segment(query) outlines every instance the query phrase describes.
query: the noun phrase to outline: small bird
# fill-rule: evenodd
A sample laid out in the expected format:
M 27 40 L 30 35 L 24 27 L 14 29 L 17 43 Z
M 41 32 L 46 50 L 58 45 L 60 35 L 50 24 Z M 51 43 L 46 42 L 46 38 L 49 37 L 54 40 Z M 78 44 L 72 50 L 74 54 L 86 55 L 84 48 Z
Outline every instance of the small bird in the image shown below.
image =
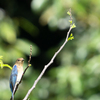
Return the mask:
M 14 89 L 16 85 L 20 82 L 23 72 L 23 67 L 24 59 L 22 58 L 18 58 L 15 63 L 12 70 L 10 78 L 10 87 L 12 94 L 12 98 L 11 96 L 12 100 L 14 99 L 14 90 L 16 89 Z

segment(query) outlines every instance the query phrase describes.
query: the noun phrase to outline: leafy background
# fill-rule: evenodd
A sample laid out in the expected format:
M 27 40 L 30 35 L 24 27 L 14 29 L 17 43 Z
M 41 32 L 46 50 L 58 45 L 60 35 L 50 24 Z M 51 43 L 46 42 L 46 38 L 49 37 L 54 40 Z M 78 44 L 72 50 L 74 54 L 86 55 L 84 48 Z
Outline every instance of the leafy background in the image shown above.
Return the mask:
M 53 55 L 63 43 L 66 36 L 66 32 L 68 31 L 69 25 L 69 16 L 65 13 L 71 8 L 73 16 L 73 22 L 75 22 L 77 27 L 71 31 L 73 32 L 75 39 L 68 42 L 64 48 L 57 57 L 52 65 L 50 66 L 29 97 L 32 100 L 100 100 L 100 27 L 100 13 L 99 15 L 100 9 L 100 0 L 0 0 L 0 53 L 3 57 L 3 62 L 12 66 L 17 58 L 22 57 L 25 59 L 24 68 L 27 66 L 28 57 L 30 52 L 30 45 L 34 46 L 33 47 L 33 53 L 31 62 L 32 66 L 28 69 L 20 86 L 15 96 L 15 100 L 22 100 L 26 94 L 29 89 L 32 85 L 44 66 L 44 65 L 48 63 Z M 11 94 L 9 87 L 9 79 L 11 72 L 11 70 L 5 67 L 4 69 L 0 69 L 0 100 L 7 100 L 10 98 Z

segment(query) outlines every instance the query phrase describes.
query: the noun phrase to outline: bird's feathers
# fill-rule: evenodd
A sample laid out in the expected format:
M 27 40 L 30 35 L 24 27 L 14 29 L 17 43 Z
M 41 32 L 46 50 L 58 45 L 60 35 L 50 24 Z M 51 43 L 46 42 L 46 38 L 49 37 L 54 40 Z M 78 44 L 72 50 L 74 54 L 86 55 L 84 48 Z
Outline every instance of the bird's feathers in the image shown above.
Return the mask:
M 14 87 L 16 83 L 18 73 L 17 69 L 17 66 L 15 64 L 12 70 L 12 72 L 10 78 L 10 86 L 12 93 L 14 88 Z
M 23 67 L 24 59 L 22 58 L 18 58 L 15 63 L 12 70 L 10 78 L 10 86 L 12 94 L 11 100 L 12 99 L 14 98 L 14 92 L 16 88 L 16 84 L 18 84 L 22 76 L 23 72 Z

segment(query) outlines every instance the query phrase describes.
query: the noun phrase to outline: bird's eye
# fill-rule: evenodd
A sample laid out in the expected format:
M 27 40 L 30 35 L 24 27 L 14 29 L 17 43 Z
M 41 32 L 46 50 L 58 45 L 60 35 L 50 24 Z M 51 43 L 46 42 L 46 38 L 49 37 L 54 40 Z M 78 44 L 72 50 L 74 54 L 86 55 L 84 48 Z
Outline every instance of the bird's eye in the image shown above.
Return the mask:
M 16 60 L 19 61 L 21 60 Z

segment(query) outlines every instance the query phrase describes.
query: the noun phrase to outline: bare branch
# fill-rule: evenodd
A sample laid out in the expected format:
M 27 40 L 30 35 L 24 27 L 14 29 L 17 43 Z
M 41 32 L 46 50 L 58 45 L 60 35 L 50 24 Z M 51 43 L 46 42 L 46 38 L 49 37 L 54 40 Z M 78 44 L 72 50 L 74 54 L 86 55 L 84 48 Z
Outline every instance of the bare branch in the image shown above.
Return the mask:
M 16 89 L 14 93 L 14 95 L 16 91 L 23 78 L 24 75 L 27 69 L 29 68 L 31 59 L 32 51 L 32 45 L 30 45 L 30 54 L 28 62 L 28 65 L 25 69 L 21 78 L 20 82 L 17 84 Z
M 59 49 L 54 55 L 48 64 L 44 66 L 43 70 L 42 71 L 38 77 L 35 81 L 32 87 L 31 87 L 26 95 L 23 100 L 27 100 L 28 97 L 32 91 L 36 86 L 38 82 L 41 78 L 45 72 L 48 67 L 52 64 L 55 58 L 64 47 L 67 42 L 68 42 L 69 33 L 70 33 L 72 29 L 71 25 L 70 23 L 70 27 L 68 33 L 67 31 L 67 35 L 65 40 L 61 47 Z M 69 10 L 70 14 L 70 20 L 72 20 L 71 13 L 71 9 Z
M 31 59 L 32 53 L 32 45 L 30 45 L 30 54 L 28 62 L 28 65 L 24 71 L 20 81 L 19 83 L 21 83 L 23 77 L 27 69 L 29 68 Z
M 15 94 L 17 90 L 19 85 L 22 81 L 24 75 L 27 69 L 29 68 L 31 59 L 32 53 L 32 45 L 30 45 L 30 54 L 27 67 L 25 69 L 21 78 L 20 82 L 17 84 L 16 84 L 14 89 L 13 94 Z M 12 97 L 9 99 L 12 100 Z

